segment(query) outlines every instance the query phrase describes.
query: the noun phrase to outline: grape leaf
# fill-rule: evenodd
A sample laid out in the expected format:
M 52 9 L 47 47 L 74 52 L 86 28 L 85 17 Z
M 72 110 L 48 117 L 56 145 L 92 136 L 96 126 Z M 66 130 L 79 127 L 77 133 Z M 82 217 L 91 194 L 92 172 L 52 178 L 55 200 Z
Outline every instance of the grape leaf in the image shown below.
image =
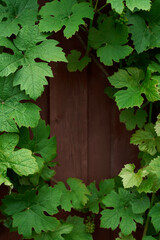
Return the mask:
M 80 59 L 81 55 L 81 52 L 80 52 L 76 50 L 72 50 L 71 52 L 72 53 L 68 55 L 67 58 L 68 62 L 67 67 L 69 72 L 76 72 L 78 69 L 80 72 L 89 64 L 87 63 L 91 62 L 91 60 L 87 55 Z
M 33 235 L 34 239 L 37 240 L 45 240 L 43 239 L 48 240 L 64 240 L 64 239 L 63 235 L 70 234 L 73 228 L 74 227 L 70 224 L 64 223 L 60 225 L 59 226 L 56 230 L 51 232 L 52 231 L 46 232 L 48 233 L 43 233 L 40 235 Z
M 36 160 L 32 155 L 32 153 L 30 150 L 26 149 L 22 149 L 14 151 L 15 148 L 18 143 L 19 138 L 18 135 L 17 135 L 13 133 L 8 133 L 10 134 L 4 134 L 0 135 L 0 162 L 1 164 L 0 169 L 0 173 L 3 178 L 4 182 L 8 184 L 10 180 L 9 180 L 5 177 L 6 175 L 7 169 L 10 168 L 19 175 L 22 176 L 28 176 L 29 174 L 33 174 L 38 171 L 38 166 Z
M 2 53 L 0 56 L 0 76 L 7 76 L 11 73 L 13 73 L 17 70 L 20 65 L 21 67 L 15 74 L 14 79 L 14 83 L 13 81 L 14 86 L 20 85 L 21 90 L 25 90 L 28 95 L 35 100 L 40 96 L 44 89 L 44 85 L 47 85 L 47 81 L 45 77 L 47 76 L 52 77 L 52 72 L 50 68 L 46 62 L 52 61 L 66 61 L 64 54 L 61 48 L 56 46 L 58 43 L 57 41 L 50 39 L 46 39 L 46 36 L 39 32 L 38 26 L 37 25 L 31 28 L 27 26 L 21 29 L 17 37 L 13 42 L 13 43 L 9 40 L 5 38 L 0 39 L 0 46 L 4 46 L 11 49 L 14 53 L 14 55 L 7 53 Z M 45 62 L 36 62 L 35 60 L 37 57 Z
M 160 113 L 157 117 L 157 120 L 155 125 L 155 129 L 157 136 L 160 136 Z
M 91 8 L 89 4 L 90 3 L 84 2 L 79 3 L 75 0 L 56 0 L 45 4 L 40 11 L 40 14 L 42 18 L 39 25 L 42 32 L 50 32 L 54 31 L 56 32 L 62 29 L 64 25 L 65 28 L 63 32 L 65 37 L 68 38 L 72 37 L 79 29 L 79 26 L 83 24 L 84 25 L 85 23 L 83 19 L 86 18 L 93 19 L 94 13 L 92 6 Z
M 126 68 L 128 69 L 124 70 L 121 69 L 109 78 L 110 83 L 115 87 L 118 88 L 123 88 L 113 95 L 115 96 L 115 99 L 119 108 L 119 109 L 132 107 L 136 106 L 140 107 L 143 102 L 143 98 L 141 95 L 141 90 L 140 83 L 143 79 L 144 81 L 144 72 L 141 70 L 137 68 Z M 122 89 L 125 88 L 128 88 L 126 89 Z
M 89 38 L 90 46 L 97 50 L 97 56 L 100 57 L 100 61 L 104 63 L 105 65 L 109 66 L 113 65 L 113 61 L 117 62 L 121 59 L 125 58 L 127 56 L 132 52 L 132 48 L 127 45 L 125 45 L 128 41 L 128 30 L 127 26 L 119 24 L 115 24 L 114 18 L 112 17 L 105 17 L 103 21 L 99 23 L 98 28 L 99 29 L 92 27 L 89 32 Z
M 62 193 L 60 201 L 61 207 L 66 211 L 71 211 L 71 208 L 75 207 L 73 208 L 79 209 L 84 206 L 87 202 L 88 201 L 88 197 L 90 194 L 90 193 L 86 186 L 82 182 L 82 180 L 74 178 L 71 178 L 67 179 L 67 182 L 70 187 L 70 190 L 67 190 L 63 182 L 58 182 L 55 186 L 55 188 L 59 190 Z
M 118 193 L 114 192 L 114 191 L 108 195 L 104 198 L 103 202 L 106 207 L 112 208 L 114 209 L 106 209 L 101 212 L 102 215 L 101 220 L 101 227 L 104 228 L 110 228 L 114 230 L 118 227 L 118 225 L 121 230 L 122 234 L 126 235 L 130 235 L 132 232 L 136 230 L 136 222 L 141 224 L 143 223 L 143 219 L 141 215 L 142 214 L 137 214 L 133 213 L 132 207 L 131 205 L 131 201 L 134 197 L 134 194 L 133 194 L 126 190 L 120 188 Z
M 13 185 L 11 181 L 7 176 L 7 174 L 6 167 L 2 166 L 0 168 L 0 185 L 5 184 L 3 185 L 10 186 L 12 189 L 13 187 Z
M 137 240 L 132 236 L 134 235 L 124 236 L 121 232 L 119 235 L 119 238 L 116 238 L 116 240 Z
M 33 135 L 31 139 L 30 134 L 30 133 L 29 129 L 25 128 L 21 128 L 20 131 L 19 135 L 20 137 L 18 145 L 21 148 L 25 148 L 29 149 L 37 156 L 41 155 L 42 158 L 39 157 L 39 160 L 41 160 L 40 164 L 42 164 L 40 168 L 40 172 L 35 175 L 30 177 L 32 184 L 34 180 L 34 185 L 37 185 L 39 182 L 39 177 L 41 177 L 46 181 L 50 180 L 55 174 L 55 171 L 49 168 L 50 167 L 54 167 L 56 163 L 52 163 L 52 161 L 56 156 L 56 148 L 57 150 L 56 143 L 56 139 L 55 137 L 49 138 L 50 134 L 50 129 L 49 125 L 46 125 L 44 121 L 40 119 L 40 120 L 36 128 L 32 128 L 32 131 Z
M 44 186 L 39 191 L 38 195 L 37 195 L 35 190 L 25 192 L 24 194 L 17 194 L 13 193 L 10 195 L 5 197 L 3 201 L 4 207 L 4 213 L 10 216 L 12 216 L 13 220 L 13 227 L 18 227 L 18 233 L 21 234 L 26 238 L 30 238 L 34 229 L 37 234 L 40 234 L 43 230 L 44 232 L 51 231 L 55 231 L 59 225 L 60 224 L 58 220 L 56 218 L 45 215 L 44 212 L 46 212 L 50 214 L 54 214 L 58 212 L 57 207 L 59 205 L 59 201 L 61 193 L 55 189 L 50 187 Z
M 112 179 L 106 179 L 103 181 L 102 179 L 99 185 L 99 192 L 96 187 L 96 183 L 94 182 L 89 185 L 88 188 L 91 194 L 92 195 L 88 196 L 89 199 L 86 207 L 88 207 L 91 212 L 98 214 L 99 212 L 99 206 L 102 202 L 102 201 L 107 194 L 111 193 L 112 190 L 114 190 L 114 185 L 115 187 L 114 180 Z
M 150 10 L 151 6 L 151 1 L 149 0 L 140 0 L 142 1 L 136 0 L 126 0 L 125 3 L 126 1 L 126 6 L 132 11 L 136 8 L 140 10 Z M 114 9 L 117 13 L 121 14 L 123 12 L 124 8 L 124 1 L 122 0 L 108 0 L 107 3 L 111 3 L 112 9 Z
M 159 30 L 160 22 L 160 14 L 158 10 L 160 6 L 160 0 L 155 0 L 152 5 L 151 11 L 147 12 L 141 12 L 139 13 L 137 12 L 133 14 L 127 14 L 128 22 L 131 34 L 132 34 L 132 39 L 134 43 L 136 51 L 140 53 L 151 48 L 160 47 L 160 34 Z M 142 1 L 139 1 L 140 5 Z
M 40 108 L 34 104 L 29 102 L 21 103 L 20 101 L 29 99 L 27 95 L 23 92 L 20 91 L 19 87 L 13 87 L 13 75 L 11 75 L 6 78 L 5 77 L 1 78 L 0 79 L 0 131 L 3 132 L 3 131 L 10 132 L 17 132 L 19 131 L 17 127 L 17 124 L 20 128 L 21 126 L 30 127 L 35 127 L 38 123 L 40 116 L 39 114 Z
M 121 14 L 123 12 L 124 6 L 123 0 L 107 0 L 107 3 L 110 3 L 112 7 L 112 9 L 114 9 L 117 13 Z
M 69 216 L 66 221 L 66 223 L 71 224 L 73 225 L 73 229 L 71 233 L 67 235 L 64 236 L 64 239 L 67 240 L 85 240 L 83 239 L 88 240 L 93 240 L 93 239 L 91 235 L 92 234 L 87 233 L 85 229 L 85 226 L 83 222 L 83 219 L 79 217 L 75 216 L 73 217 Z
M 148 196 L 147 197 L 145 193 L 141 194 L 137 193 L 135 194 L 135 198 L 131 201 L 132 209 L 134 213 L 139 214 L 143 213 L 148 209 L 150 208 L 150 200 Z
M 157 239 L 151 236 L 144 236 L 142 240 L 155 240 Z
M 153 156 L 155 155 L 158 150 L 159 153 L 160 147 L 160 138 L 158 137 L 157 136 L 155 131 L 154 126 L 151 122 L 150 124 L 146 124 L 144 127 L 144 129 L 138 130 L 132 135 L 130 142 L 131 144 L 138 145 L 138 147 L 140 151 L 148 153 Z
M 146 10 L 146 11 L 150 10 L 151 6 L 151 0 L 140 0 L 142 1 L 136 0 L 126 0 L 126 4 L 128 8 L 132 11 L 136 8 L 140 10 Z
M 37 19 L 38 9 L 38 4 L 36 0 L 5 0 L 5 5 L 0 4 L 0 11 L 1 15 L 0 20 L 0 35 L 4 37 L 8 37 L 12 35 L 13 34 L 17 35 L 18 31 L 19 31 L 20 27 L 27 25 L 33 25 Z
M 120 122 L 121 122 L 125 123 L 127 130 L 132 130 L 136 128 L 137 125 L 139 127 L 137 128 L 142 128 L 146 122 L 147 114 L 147 112 L 145 110 L 141 109 L 139 109 L 135 112 L 134 108 L 128 108 L 130 109 L 126 109 L 122 111 L 121 110 L 120 117 Z
M 149 213 L 150 218 L 151 216 L 151 221 L 156 231 L 158 232 L 160 231 L 160 227 L 159 223 L 160 219 L 160 203 L 156 203 L 152 208 Z
M 141 183 L 146 174 L 144 173 L 146 172 L 142 172 L 144 171 L 140 169 L 137 173 L 134 172 L 135 166 L 134 164 L 126 164 L 124 168 L 121 171 L 119 175 L 122 179 L 122 180 L 124 187 L 125 188 L 129 188 L 135 186 L 139 187 Z

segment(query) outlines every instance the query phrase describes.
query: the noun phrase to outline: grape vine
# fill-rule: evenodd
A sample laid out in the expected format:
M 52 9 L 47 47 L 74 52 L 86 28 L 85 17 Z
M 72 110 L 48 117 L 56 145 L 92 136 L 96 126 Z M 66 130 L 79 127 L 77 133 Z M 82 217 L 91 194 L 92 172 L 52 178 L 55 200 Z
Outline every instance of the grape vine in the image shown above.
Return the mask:
M 9 187 L 8 195 L 4 196 L 1 209 L 3 216 L 1 222 L 12 231 L 16 231 L 24 239 L 45 240 L 92 240 L 97 223 L 95 225 L 95 215 L 100 216 L 100 228 L 118 230 L 117 240 L 135 240 L 135 233 L 140 226 L 143 240 L 158 240 L 160 235 L 160 205 L 159 201 L 160 177 L 160 113 L 157 117 L 152 109 L 159 109 L 160 93 L 160 4 L 160 0 L 109 0 L 105 1 L 95 0 L 50 0 L 40 7 L 37 0 L 1 0 L 0 5 L 0 132 L 0 184 Z M 126 125 L 126 129 L 133 132 L 130 142 L 138 147 L 141 161 L 141 168 L 137 170 L 134 164 L 127 163 L 116 178 L 102 180 L 97 188 L 95 181 L 86 186 L 80 179 L 70 177 L 66 183 L 56 181 L 53 187 L 49 186 L 49 182 L 53 180 L 55 173 L 56 141 L 55 137 L 50 137 L 50 127 L 40 117 L 40 109 L 36 104 L 35 100 L 43 94 L 44 86 L 48 84 L 47 77 L 54 77 L 49 62 L 65 62 L 69 72 L 81 71 L 89 65 L 91 61 L 95 62 L 108 80 L 110 87 L 106 86 L 105 93 L 114 100 L 120 111 L 120 121 Z M 61 31 L 67 41 L 75 35 L 84 49 L 82 53 L 78 50 L 73 48 L 67 56 L 57 41 L 53 39 L 54 34 Z M 83 213 L 86 217 L 69 216 L 64 220 L 57 217 L 59 211 L 71 212 L 72 209 Z M 115 73 L 110 75 L 108 70 L 114 66 Z

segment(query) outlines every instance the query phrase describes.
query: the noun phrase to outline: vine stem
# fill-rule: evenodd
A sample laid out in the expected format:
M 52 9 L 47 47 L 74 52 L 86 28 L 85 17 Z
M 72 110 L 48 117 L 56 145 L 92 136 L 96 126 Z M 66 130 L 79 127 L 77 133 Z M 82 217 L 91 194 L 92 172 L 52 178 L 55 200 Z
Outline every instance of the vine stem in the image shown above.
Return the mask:
M 106 70 L 103 66 L 97 59 L 94 55 L 94 54 L 91 53 L 89 54 L 93 60 L 96 64 L 101 70 L 105 75 L 107 78 L 109 76 L 108 72 Z M 81 44 L 86 51 L 87 47 L 85 43 L 81 37 L 77 32 L 76 34 L 77 38 L 78 38 L 81 43 Z
M 150 220 L 149 211 L 148 212 L 148 213 L 145 225 L 142 237 L 143 240 L 144 235 L 145 237 L 147 233 Z M 149 210 L 152 208 L 155 196 L 155 193 L 152 194 L 151 202 Z
M 102 7 L 97 10 L 97 12 L 99 12 L 107 6 L 107 2 L 106 4 L 102 6 Z
M 96 0 L 96 5 L 95 3 L 94 11 L 96 12 L 99 0 Z

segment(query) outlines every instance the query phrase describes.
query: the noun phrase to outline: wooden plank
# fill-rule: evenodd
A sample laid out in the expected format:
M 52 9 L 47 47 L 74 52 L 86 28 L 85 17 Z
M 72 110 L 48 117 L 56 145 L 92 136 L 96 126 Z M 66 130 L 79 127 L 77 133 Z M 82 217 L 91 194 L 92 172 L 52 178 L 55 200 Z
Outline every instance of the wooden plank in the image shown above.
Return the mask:
M 65 180 L 69 177 L 77 177 L 83 179 L 86 183 L 87 179 L 87 141 L 87 83 L 86 72 L 80 73 L 69 73 L 66 68 L 65 64 L 53 65 L 54 73 L 54 79 L 50 83 L 50 122 L 52 131 L 52 135 L 56 135 L 57 139 L 57 143 L 58 155 L 57 160 L 62 166 L 56 169 L 56 179 Z

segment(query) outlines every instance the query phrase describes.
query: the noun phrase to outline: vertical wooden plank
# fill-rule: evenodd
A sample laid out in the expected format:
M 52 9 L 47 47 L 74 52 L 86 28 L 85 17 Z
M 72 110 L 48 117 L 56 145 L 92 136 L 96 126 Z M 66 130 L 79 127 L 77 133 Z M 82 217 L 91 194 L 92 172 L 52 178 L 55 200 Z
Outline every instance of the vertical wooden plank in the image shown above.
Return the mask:
M 87 181 L 87 85 L 86 70 L 82 73 L 70 73 L 67 71 L 66 64 L 60 63 L 62 64 L 54 64 L 53 67 L 54 75 L 54 79 L 50 83 L 50 122 L 52 130 L 52 135 L 56 134 L 57 140 L 57 144 L 58 154 L 57 161 L 62 165 L 56 169 L 56 179 L 65 180 L 69 177 L 77 177 Z
M 102 179 L 110 177 L 110 160 L 111 138 L 110 140 L 111 123 L 112 119 L 111 118 L 112 101 L 104 94 L 104 88 L 105 90 L 107 80 L 104 75 L 95 64 L 92 64 L 89 75 L 89 88 L 88 93 L 89 103 L 88 108 L 89 113 L 88 128 L 88 160 L 89 168 L 88 177 L 90 182 L 94 180 L 99 181 Z
M 115 105 L 112 109 L 111 116 L 112 120 L 111 129 L 111 156 L 110 160 L 111 164 L 111 176 L 115 176 L 118 175 L 121 170 L 124 166 L 125 164 L 130 163 L 135 163 L 138 168 L 140 166 L 138 158 L 138 148 L 130 144 L 130 138 L 132 133 L 131 131 L 127 131 L 124 124 L 119 122 L 119 111 L 117 107 Z

